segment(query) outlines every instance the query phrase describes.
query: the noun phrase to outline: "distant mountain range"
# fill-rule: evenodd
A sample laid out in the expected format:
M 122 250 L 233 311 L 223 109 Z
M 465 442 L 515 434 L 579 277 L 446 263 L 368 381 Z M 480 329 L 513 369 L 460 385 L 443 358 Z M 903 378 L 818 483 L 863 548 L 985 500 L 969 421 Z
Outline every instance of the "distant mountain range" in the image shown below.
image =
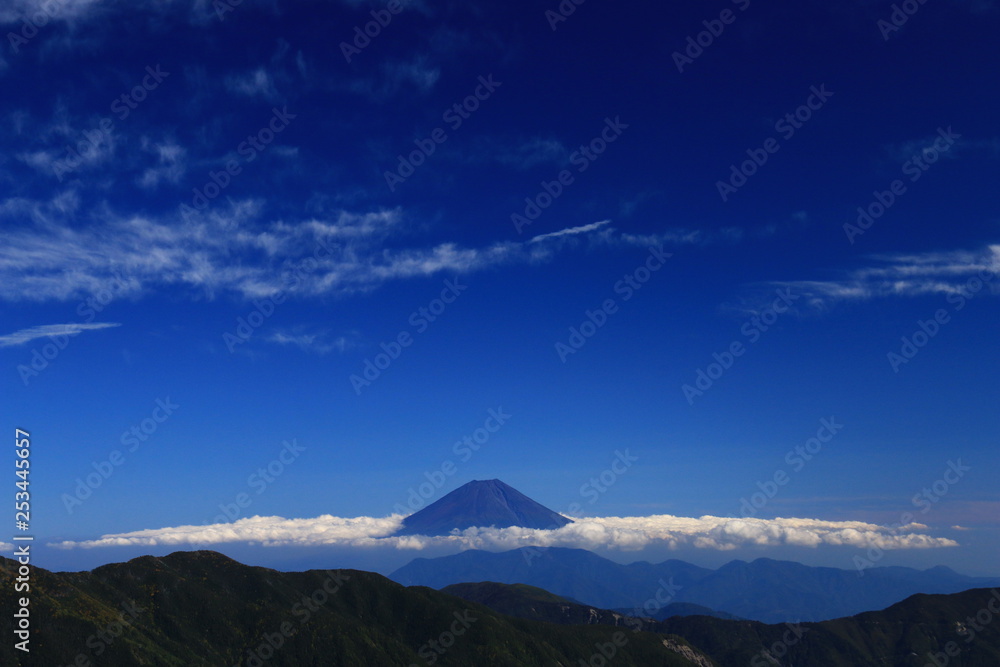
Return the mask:
M 542 589 L 522 584 L 502 584 L 494 582 L 456 584 L 440 589 L 445 593 L 480 603 L 502 613 L 523 618 L 566 624 L 598 624 L 633 627 L 640 626 L 648 631 L 656 628 L 656 619 L 646 617 L 636 618 L 632 610 L 601 610 L 554 594 Z M 731 615 L 688 603 L 669 603 L 660 612 L 663 617 L 698 615 L 739 620 Z
M 903 567 L 879 567 L 866 569 L 862 578 L 853 570 L 811 566 L 763 558 L 748 562 L 735 560 L 714 571 L 675 559 L 656 564 L 644 562 L 621 565 L 582 549 L 532 547 L 498 553 L 474 550 L 434 559 L 417 558 L 391 574 L 390 578 L 405 585 L 421 585 L 439 589 L 455 584 L 486 581 L 534 586 L 582 603 L 605 609 L 630 610 L 660 619 L 678 611 L 666 609 L 671 603 L 689 603 L 742 618 L 771 623 L 827 620 L 884 608 L 917 593 L 953 593 L 972 588 L 1000 586 L 1000 579 L 967 577 L 942 566 L 922 571 Z
M 537 529 L 555 529 L 568 524 L 571 520 L 541 505 L 498 479 L 484 481 L 474 480 L 445 495 L 441 499 L 405 518 L 399 535 L 419 534 L 432 536 L 447 535 L 454 529 L 462 530 L 472 527 L 488 527 L 505 528 L 514 526 Z
M 144 557 L 87 572 L 59 573 L 31 569 L 31 653 L 19 652 L 10 640 L 0 643 L 0 664 L 5 666 L 198 667 L 406 666 L 411 665 L 511 667 L 601 665 L 620 667 L 761 667 L 779 664 L 827 667 L 921 667 L 928 664 L 979 667 L 1000 665 L 1000 589 L 976 589 L 950 595 L 915 595 L 883 611 L 818 623 L 768 625 L 753 621 L 686 616 L 660 621 L 641 619 L 576 603 L 528 586 L 491 583 L 456 586 L 447 593 L 421 587 L 405 588 L 377 574 L 353 570 L 310 571 L 293 574 L 246 566 L 214 552 L 178 552 L 164 558 Z M 9 639 L 13 637 L 17 562 L 0 557 L 0 624 Z

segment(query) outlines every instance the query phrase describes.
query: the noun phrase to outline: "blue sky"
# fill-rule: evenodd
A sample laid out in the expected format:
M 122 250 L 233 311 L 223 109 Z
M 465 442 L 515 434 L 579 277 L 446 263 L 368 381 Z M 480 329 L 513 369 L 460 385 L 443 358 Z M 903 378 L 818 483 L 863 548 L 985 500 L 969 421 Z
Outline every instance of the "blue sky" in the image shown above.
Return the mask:
M 0 11 L 5 35 L 0 67 L 6 90 L 0 134 L 0 357 L 4 424 L 31 431 L 33 524 L 42 566 L 74 570 L 137 555 L 208 546 L 263 564 L 336 562 L 382 569 L 458 546 L 509 547 L 536 536 L 480 535 L 458 545 L 384 541 L 415 490 L 420 506 L 473 479 L 501 479 L 554 510 L 580 517 L 632 517 L 547 543 L 585 546 L 622 560 L 677 557 L 708 564 L 763 555 L 850 568 L 876 544 L 876 564 L 936 565 L 993 575 L 1000 538 L 996 434 L 1000 228 L 995 195 L 1000 97 L 990 75 L 1000 14 L 992 2 L 941 0 L 895 16 L 890 2 L 767 6 L 756 2 L 613 3 L 547 3 L 186 2 L 22 2 Z M 331 516 L 290 534 L 285 519 L 311 520 Z M 188 539 L 180 526 L 218 526 Z

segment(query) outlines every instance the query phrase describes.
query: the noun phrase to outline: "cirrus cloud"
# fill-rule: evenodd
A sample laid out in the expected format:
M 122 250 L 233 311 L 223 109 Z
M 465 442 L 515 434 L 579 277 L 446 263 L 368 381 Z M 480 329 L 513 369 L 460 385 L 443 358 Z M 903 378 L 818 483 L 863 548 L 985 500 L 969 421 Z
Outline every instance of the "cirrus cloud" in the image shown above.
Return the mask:
M 335 210 L 318 217 L 289 221 L 264 218 L 264 202 L 253 200 L 231 201 L 227 207 L 156 216 L 140 215 L 125 216 L 105 207 L 98 219 L 75 225 L 76 208 L 23 199 L 0 203 L 0 221 L 9 216 L 19 222 L 10 228 L 0 252 L 0 300 L 12 302 L 69 300 L 93 294 L 120 271 L 130 276 L 129 294 L 179 287 L 196 297 L 230 293 L 249 299 L 265 298 L 282 291 L 306 297 L 349 294 L 369 291 L 390 281 L 427 277 L 442 273 L 470 273 L 504 265 L 539 263 L 553 258 L 568 238 L 590 237 L 597 244 L 636 245 L 635 239 L 619 232 L 606 220 L 535 236 L 529 242 L 500 240 L 478 246 L 464 246 L 451 241 L 421 242 L 410 229 L 412 222 L 400 207 L 358 212 Z M 677 237 L 670 235 L 658 243 L 678 243 Z
M 39 338 L 61 336 L 74 336 L 84 331 L 97 330 L 120 326 L 120 323 L 67 323 L 63 324 L 42 325 L 19 330 L 10 334 L 0 335 L 0 347 L 5 347 L 25 344 Z

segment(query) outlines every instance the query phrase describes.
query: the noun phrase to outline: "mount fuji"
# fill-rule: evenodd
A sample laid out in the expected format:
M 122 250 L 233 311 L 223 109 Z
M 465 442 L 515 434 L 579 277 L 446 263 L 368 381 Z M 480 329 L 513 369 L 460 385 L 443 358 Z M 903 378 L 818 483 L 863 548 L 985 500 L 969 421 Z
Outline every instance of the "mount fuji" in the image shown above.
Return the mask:
M 536 502 L 498 479 L 481 481 L 474 480 L 454 490 L 430 505 L 405 518 L 397 535 L 411 535 L 418 534 L 432 536 L 448 535 L 454 529 L 462 530 L 472 527 L 493 527 L 497 528 L 518 527 L 537 529 L 555 529 L 568 524 L 571 520 Z

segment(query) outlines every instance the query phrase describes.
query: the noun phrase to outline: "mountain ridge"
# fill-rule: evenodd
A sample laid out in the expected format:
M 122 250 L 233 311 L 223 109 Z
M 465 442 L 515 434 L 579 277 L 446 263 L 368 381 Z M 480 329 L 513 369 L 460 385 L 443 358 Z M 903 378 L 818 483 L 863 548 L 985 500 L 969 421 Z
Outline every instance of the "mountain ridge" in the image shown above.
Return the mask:
M 973 589 L 949 595 L 914 595 L 886 609 L 818 623 L 775 624 L 697 616 L 676 616 L 666 620 L 641 619 L 564 600 L 545 590 L 499 584 L 461 587 L 469 597 L 487 600 L 511 613 L 500 613 L 484 604 L 420 586 L 404 587 L 377 574 L 358 570 L 317 570 L 286 572 L 245 565 L 214 551 L 175 552 L 165 557 L 146 556 L 81 572 L 54 573 L 33 567 L 31 583 L 32 653 L 18 652 L 9 641 L 0 644 L 0 664 L 25 667 L 64 665 L 179 667 L 282 667 L 433 664 L 443 667 L 481 664 L 493 667 L 522 667 L 614 664 L 618 667 L 759 667 L 776 664 L 839 667 L 921 667 L 927 664 L 991 667 L 1000 663 L 1000 589 Z M 18 562 L 0 556 L 0 611 L 13 610 Z M 0 623 L 10 634 L 15 620 L 9 612 Z
M 220 667 L 289 667 L 435 664 L 444 667 L 477 664 L 505 667 L 535 667 L 579 664 L 604 650 L 613 651 L 615 665 L 685 667 L 696 664 L 682 655 L 695 650 L 680 638 L 648 634 L 627 636 L 621 628 L 602 626 L 560 626 L 502 615 L 485 606 L 423 587 L 403 587 L 378 574 L 357 570 L 317 570 L 286 572 L 245 565 L 214 551 L 176 552 L 164 557 L 143 556 L 123 563 L 106 564 L 90 571 L 54 573 L 33 566 L 31 576 L 31 642 L 28 654 L 14 648 L 12 640 L 0 644 L 0 665 L 27 667 L 65 665 L 84 667 Z M 19 563 L 0 556 L 0 625 L 10 638 L 15 627 L 15 584 Z

